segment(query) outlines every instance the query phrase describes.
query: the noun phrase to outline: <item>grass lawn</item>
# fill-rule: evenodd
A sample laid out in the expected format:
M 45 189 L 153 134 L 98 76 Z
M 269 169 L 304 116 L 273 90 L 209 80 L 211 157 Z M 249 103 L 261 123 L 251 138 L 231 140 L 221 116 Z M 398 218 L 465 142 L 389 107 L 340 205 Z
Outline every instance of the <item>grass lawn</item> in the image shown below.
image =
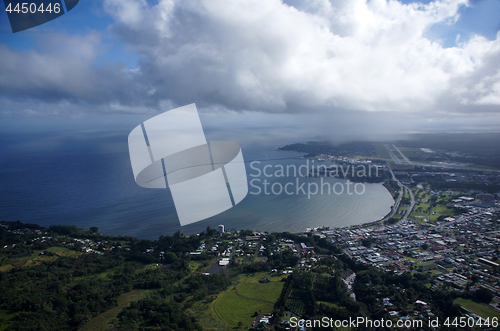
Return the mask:
M 13 313 L 9 313 L 8 311 L 4 311 L 0 310 L 0 331 L 1 331 L 5 330 L 9 325 L 10 327 L 11 322 L 10 322 L 13 317 L 14 319 L 15 314 Z
M 413 169 L 413 165 L 400 164 L 398 165 L 391 161 L 390 163 L 389 161 L 390 167 L 393 170 L 409 170 Z M 399 156 L 399 153 L 395 152 L 396 156 Z
M 444 215 L 452 215 L 454 214 L 454 210 L 446 207 L 445 205 L 438 204 L 434 209 L 436 213 Z
M 242 296 L 237 289 L 231 289 L 230 291 L 222 294 L 217 300 L 214 305 L 214 310 L 219 318 L 227 325 L 226 329 L 233 329 L 238 327 L 238 323 L 242 321 L 242 329 L 245 330 L 252 326 L 252 323 L 255 317 L 253 315 L 256 310 L 259 314 L 271 313 L 273 307 L 272 303 L 256 299 L 252 299 Z
M 219 295 L 217 299 L 213 302 L 212 307 L 215 314 L 225 325 L 225 330 L 238 330 L 236 329 L 247 330 L 251 327 L 255 317 L 253 316 L 256 311 L 260 314 L 268 314 L 272 312 L 273 307 L 281 292 L 285 283 L 280 280 L 284 277 L 268 277 L 267 273 L 259 273 L 249 276 L 241 276 L 236 286 L 232 286 L 227 290 Z M 259 283 L 258 280 L 267 277 L 271 281 L 267 283 Z M 237 326 L 240 321 L 242 323 L 241 327 Z
M 237 290 L 240 295 L 250 299 L 253 299 L 261 301 L 266 301 L 270 303 L 274 304 L 281 293 L 284 283 L 279 281 L 278 279 L 270 279 L 270 283 L 254 283 L 244 284 L 237 287 Z
M 407 149 L 399 147 L 400 151 L 408 158 L 416 158 L 420 159 L 423 152 L 415 149 Z M 399 156 L 399 152 L 395 155 Z
M 17 258 L 11 258 L 6 261 L 2 267 L 8 269 L 6 270 L 2 269 L 2 271 L 8 271 L 14 267 L 19 268 L 37 265 L 41 264 L 44 261 L 55 261 L 57 258 L 57 256 L 53 256 L 39 255 L 39 251 L 38 251 L 29 256 Z
M 436 214 L 433 215 L 432 213 L 430 216 L 429 214 L 429 220 L 433 222 L 437 221 L 437 220 L 440 215 Z
M 383 143 L 373 143 L 374 146 L 376 150 L 377 156 L 380 158 L 389 160 L 393 159 L 390 156 Z
M 120 295 L 117 300 L 119 305 L 102 313 L 91 319 L 80 331 L 103 330 L 107 330 L 110 326 L 111 321 L 116 318 L 122 309 L 129 306 L 131 302 L 143 299 L 151 291 L 147 290 L 136 290 Z
M 68 250 L 67 248 L 63 247 L 51 247 L 44 250 L 47 252 L 53 253 L 55 254 L 64 252 Z
M 195 302 L 191 308 L 186 310 L 187 313 L 195 317 L 197 321 L 204 331 L 215 331 L 224 329 L 226 325 L 222 321 L 217 315 L 212 308 L 213 304 L 207 300 Z
M 0 267 L 0 272 L 7 272 L 16 267 L 17 268 L 27 267 L 36 265 L 40 265 L 44 261 L 55 261 L 59 256 L 76 257 L 83 253 L 78 252 L 62 247 L 51 247 L 43 251 L 46 251 L 54 254 L 58 256 L 39 255 L 42 251 L 38 250 L 33 252 L 30 256 L 26 256 L 17 258 L 10 258 L 4 257 L 2 260 L 2 264 Z
M 391 217 L 394 218 L 398 220 L 399 220 L 404 216 L 400 214 L 396 214 L 393 216 Z
M 490 320 L 495 317 L 500 319 L 500 312 L 499 312 L 488 306 L 484 304 L 475 302 L 474 301 L 461 298 L 455 300 L 455 302 L 461 306 L 465 308 L 486 319 L 486 318 L 490 318 Z
M 0 267 L 0 272 L 7 272 L 14 268 L 15 267 L 11 264 L 6 264 L 1 266 Z
M 430 205 L 430 204 L 425 203 L 421 203 L 417 205 L 416 204 L 415 209 L 417 211 L 428 212 Z
M 439 204 L 433 209 L 435 212 L 435 214 L 433 214 L 429 215 L 429 219 L 432 221 L 436 221 L 441 215 L 448 217 L 449 216 L 453 216 L 454 214 L 454 210 L 446 207 L 445 205 Z

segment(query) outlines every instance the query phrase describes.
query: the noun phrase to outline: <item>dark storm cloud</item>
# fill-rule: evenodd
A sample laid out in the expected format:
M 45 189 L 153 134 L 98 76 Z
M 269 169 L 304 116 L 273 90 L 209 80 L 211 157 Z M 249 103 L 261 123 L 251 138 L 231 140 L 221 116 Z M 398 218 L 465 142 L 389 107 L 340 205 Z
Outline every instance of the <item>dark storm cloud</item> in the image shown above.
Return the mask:
M 296 114 L 294 120 L 327 135 L 370 132 L 374 133 L 420 131 L 443 129 L 452 124 L 456 130 L 482 127 L 497 128 L 500 123 L 500 37 L 492 41 L 477 35 L 456 47 L 445 48 L 439 42 L 427 40 L 424 33 L 435 24 L 452 24 L 459 19 L 458 9 L 467 4 L 462 0 L 432 2 L 427 5 L 412 4 L 406 5 L 396 1 L 374 0 L 329 1 L 325 0 L 280 2 L 276 0 L 256 1 L 179 1 L 161 0 L 152 5 L 142 0 L 104 0 L 103 9 L 116 21 L 108 30 L 80 35 L 55 34 L 41 41 L 38 48 L 25 51 L 16 51 L 0 45 L 0 55 L 6 65 L 0 68 L 0 100 L 4 114 L 21 113 L 83 114 L 88 113 L 153 113 L 194 102 L 206 113 L 229 114 L 233 111 L 239 112 L 243 121 L 250 118 L 247 112 L 254 112 L 259 119 L 274 119 L 273 114 Z M 109 34 L 118 38 L 125 48 L 138 55 L 137 67 L 131 68 L 117 62 L 108 53 L 100 34 Z

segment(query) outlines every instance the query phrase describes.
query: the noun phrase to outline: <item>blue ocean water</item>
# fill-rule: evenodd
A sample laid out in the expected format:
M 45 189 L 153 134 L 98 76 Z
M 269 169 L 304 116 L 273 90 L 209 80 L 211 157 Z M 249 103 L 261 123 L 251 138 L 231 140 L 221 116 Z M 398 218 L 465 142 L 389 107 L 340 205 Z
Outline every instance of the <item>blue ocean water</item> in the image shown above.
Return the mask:
M 242 202 L 229 210 L 208 219 L 182 227 L 179 223 L 171 195 L 168 190 L 142 188 L 135 184 L 128 154 L 127 139 L 128 131 L 104 132 L 16 134 L 0 134 L 0 220 L 34 223 L 44 226 L 55 224 L 69 224 L 88 229 L 96 225 L 102 233 L 113 235 L 132 235 L 140 238 L 153 239 L 181 230 L 185 234 L 200 232 L 208 226 L 216 227 L 223 223 L 226 228 L 249 229 L 264 231 L 302 231 L 307 228 L 319 226 L 339 227 L 374 221 L 387 214 L 394 202 L 391 196 L 381 184 L 365 184 L 365 192 L 361 194 L 319 194 L 308 197 L 303 194 L 256 194 L 256 187 L 249 187 L 250 192 Z M 270 170 L 277 170 L 276 165 L 302 165 L 306 162 L 299 153 L 277 151 L 272 144 L 266 146 L 242 146 L 249 180 L 256 179 L 253 183 L 263 189 L 263 180 L 267 179 L 270 184 L 276 183 L 274 192 L 288 183 L 299 181 L 307 187 L 308 183 L 320 183 L 320 178 L 288 177 L 256 177 L 257 171 L 251 168 L 249 160 L 262 160 L 253 166 L 262 170 L 267 164 Z M 327 178 L 330 184 L 345 184 L 345 179 Z M 290 186 L 290 191 L 296 192 L 296 186 Z

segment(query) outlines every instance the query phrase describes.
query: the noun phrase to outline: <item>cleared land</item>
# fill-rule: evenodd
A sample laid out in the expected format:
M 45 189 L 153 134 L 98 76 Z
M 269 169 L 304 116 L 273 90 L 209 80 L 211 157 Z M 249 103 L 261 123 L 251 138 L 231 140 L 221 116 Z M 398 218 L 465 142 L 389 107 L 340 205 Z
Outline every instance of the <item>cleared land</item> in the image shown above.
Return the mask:
M 275 302 L 276 302 L 283 288 L 284 282 L 280 282 L 283 277 L 270 277 L 265 273 L 259 273 L 251 276 L 242 276 L 239 280 L 237 285 L 221 293 L 216 300 L 212 303 L 211 308 L 215 314 L 225 325 L 224 330 L 247 330 L 251 327 L 255 317 L 254 313 L 265 314 L 271 313 Z M 267 277 L 270 281 L 267 283 L 259 283 L 259 280 Z
M 143 299 L 151 291 L 147 290 L 136 290 L 120 295 L 117 300 L 118 305 L 117 306 L 102 313 L 91 319 L 80 331 L 105 330 L 110 329 L 112 320 L 116 318 L 123 308 L 128 307 L 131 302 Z
M 7 311 L 1 310 L 0 311 L 0 331 L 2 331 L 9 327 L 11 323 L 10 321 L 15 317 L 15 313 L 11 313 Z
M 474 301 L 461 298 L 460 298 L 455 301 L 458 305 L 459 305 L 486 319 L 486 318 L 490 318 L 490 322 L 493 317 L 500 319 L 500 312 L 499 312 L 488 306 L 484 304 L 475 302 Z
M 382 158 L 380 159 L 392 160 L 392 159 L 385 147 L 383 143 L 373 143 L 374 148 L 375 147 L 377 155 L 377 157 Z

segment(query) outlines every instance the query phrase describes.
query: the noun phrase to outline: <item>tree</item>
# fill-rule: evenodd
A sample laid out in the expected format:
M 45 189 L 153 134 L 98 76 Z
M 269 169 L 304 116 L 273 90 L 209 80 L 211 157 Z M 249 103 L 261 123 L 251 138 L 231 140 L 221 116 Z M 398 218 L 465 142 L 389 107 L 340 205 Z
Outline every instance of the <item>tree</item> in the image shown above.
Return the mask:
M 373 239 L 369 238 L 363 238 L 361 241 L 362 245 L 368 248 L 372 246 L 373 242 Z
M 98 233 L 99 229 L 98 227 L 90 227 L 90 231 L 93 233 Z
M 209 226 L 208 225 L 206 229 L 206 233 L 208 236 L 212 236 L 216 234 L 217 232 L 218 231 Z
M 166 254 L 165 258 L 165 262 L 169 264 L 172 263 L 174 263 L 177 259 L 177 255 L 175 253 L 171 252 L 170 252 Z
M 490 290 L 481 287 L 476 291 L 474 292 L 473 297 L 475 300 L 484 303 L 490 303 L 494 296 L 491 292 Z
M 398 220 L 399 219 L 392 217 L 387 220 L 386 221 L 387 224 L 394 224 L 398 222 Z
M 474 282 L 472 283 L 477 283 L 479 281 L 479 277 L 477 275 L 473 275 L 471 278 L 471 280 Z

